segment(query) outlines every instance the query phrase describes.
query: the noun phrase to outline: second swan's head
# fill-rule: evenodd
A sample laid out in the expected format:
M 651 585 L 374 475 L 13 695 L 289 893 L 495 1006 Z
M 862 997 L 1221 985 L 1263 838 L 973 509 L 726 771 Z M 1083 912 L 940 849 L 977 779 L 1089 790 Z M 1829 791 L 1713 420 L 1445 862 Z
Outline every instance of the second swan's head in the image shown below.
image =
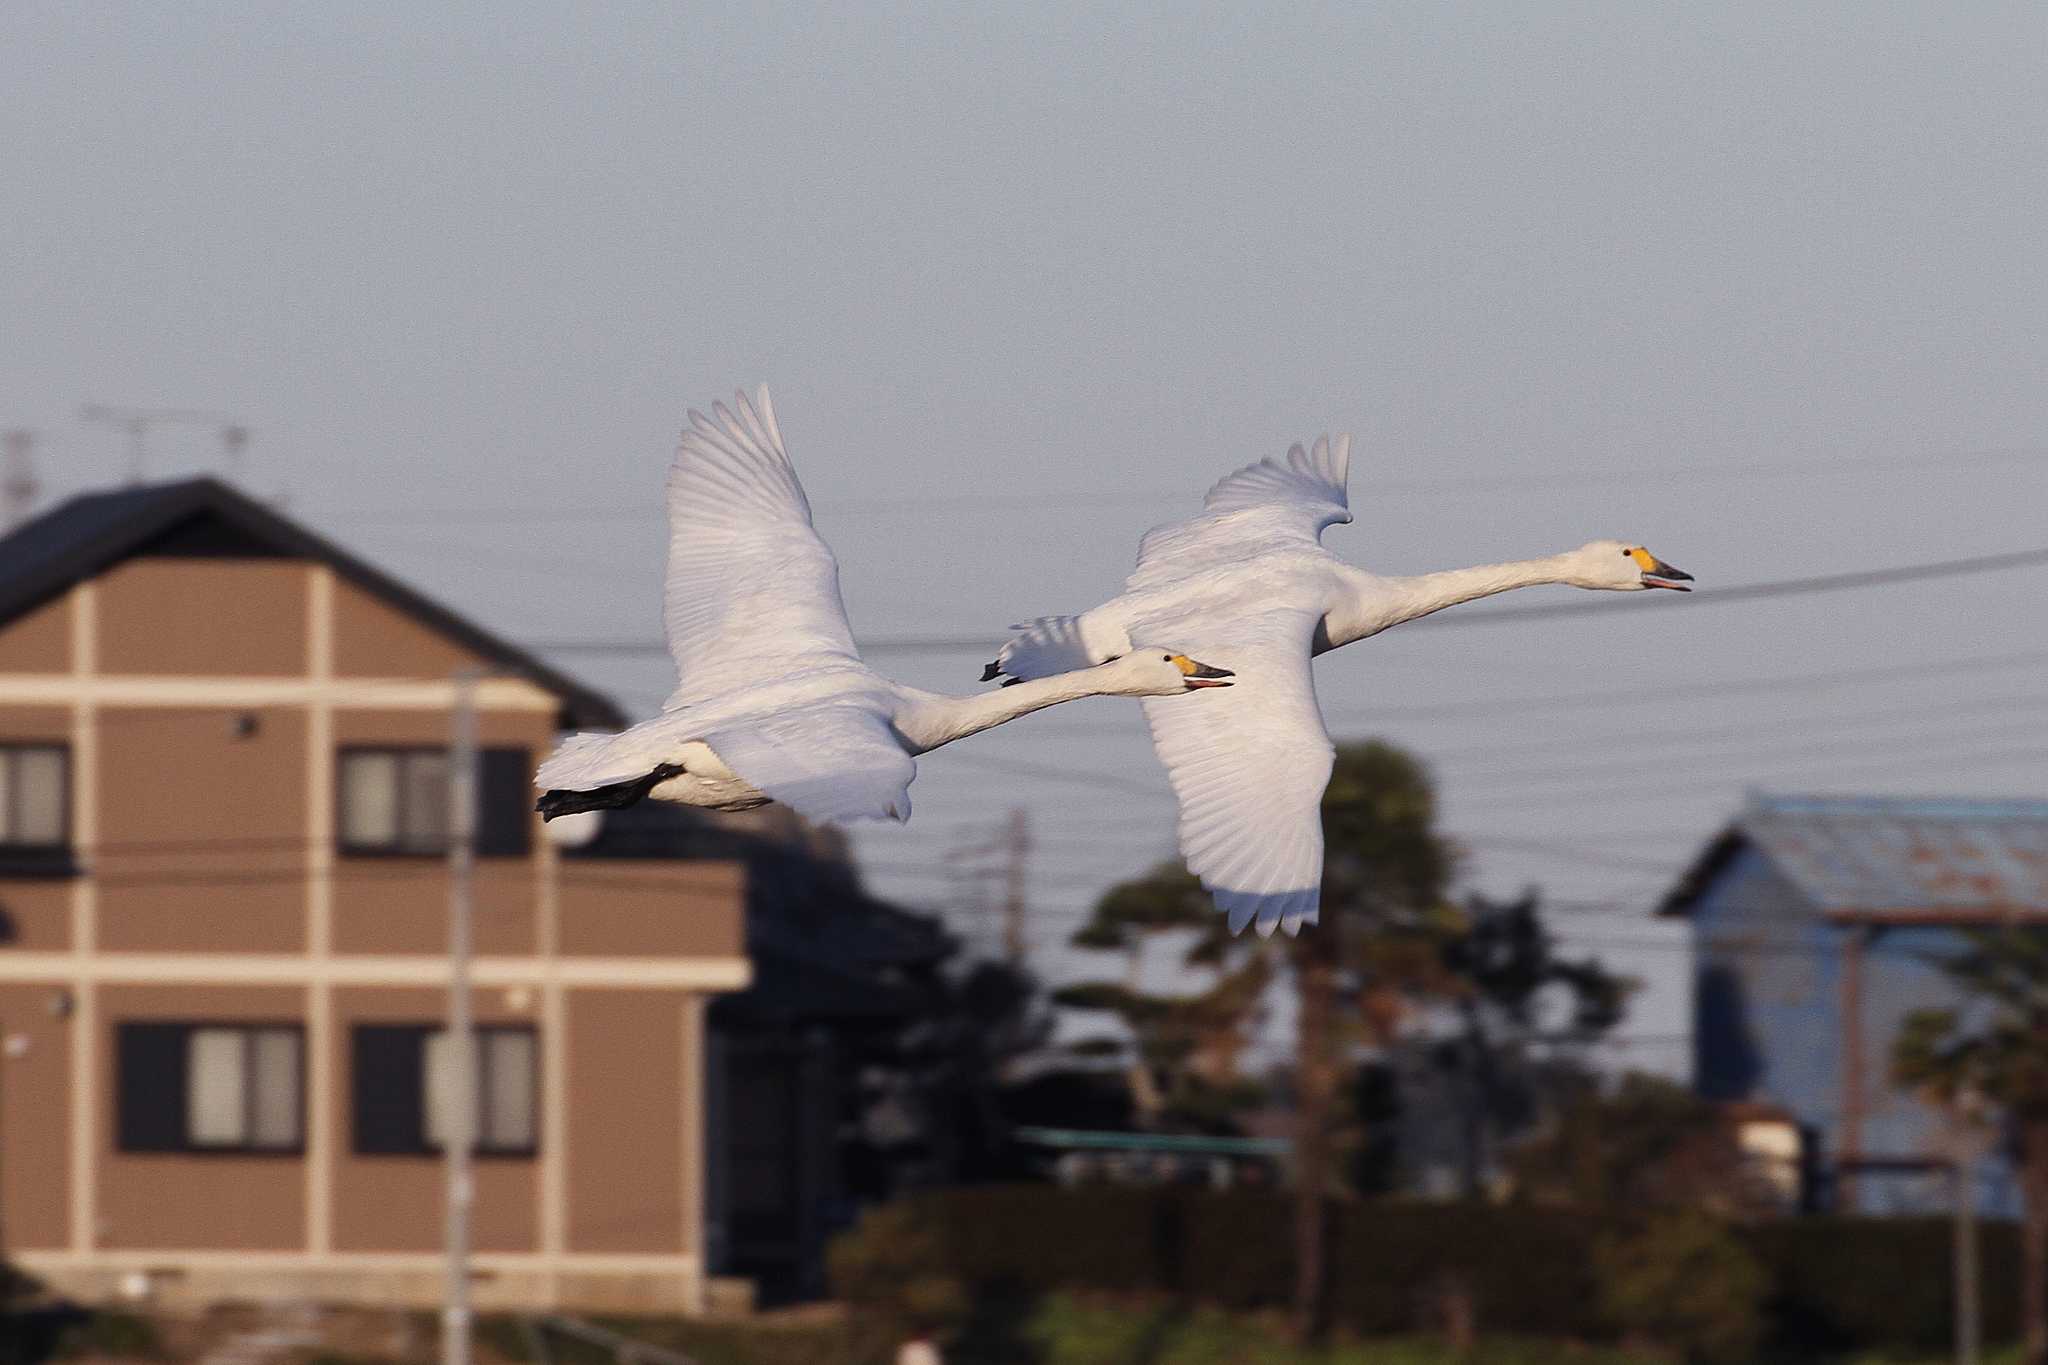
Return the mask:
M 1596 540 L 1564 556 L 1567 568 L 1566 582 L 1581 588 L 1629 591 L 1657 588 L 1691 591 L 1682 584 L 1692 581 L 1692 575 L 1667 564 L 1638 543 L 1616 540 Z
M 1180 652 L 1164 647 L 1134 646 L 1127 654 L 1098 666 L 1112 676 L 1116 694 L 1136 696 L 1172 696 L 1203 689 L 1229 687 L 1234 674 L 1228 670 L 1201 663 Z

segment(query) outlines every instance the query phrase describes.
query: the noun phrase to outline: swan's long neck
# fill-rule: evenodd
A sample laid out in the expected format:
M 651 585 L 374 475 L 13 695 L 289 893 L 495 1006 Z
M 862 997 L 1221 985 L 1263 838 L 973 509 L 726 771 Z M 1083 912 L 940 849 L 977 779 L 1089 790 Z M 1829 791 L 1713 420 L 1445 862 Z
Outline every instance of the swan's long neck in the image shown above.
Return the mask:
M 1479 566 L 1406 577 L 1387 577 L 1358 573 L 1349 601 L 1327 615 L 1327 629 L 1331 647 L 1349 643 L 1451 606 L 1519 588 L 1567 581 L 1563 555 Z
M 1097 669 L 1085 669 L 1012 684 L 981 693 L 959 697 L 903 689 L 905 701 L 894 717 L 894 725 L 914 753 L 922 753 L 1053 705 L 1090 696 L 1115 694 L 1111 682 Z

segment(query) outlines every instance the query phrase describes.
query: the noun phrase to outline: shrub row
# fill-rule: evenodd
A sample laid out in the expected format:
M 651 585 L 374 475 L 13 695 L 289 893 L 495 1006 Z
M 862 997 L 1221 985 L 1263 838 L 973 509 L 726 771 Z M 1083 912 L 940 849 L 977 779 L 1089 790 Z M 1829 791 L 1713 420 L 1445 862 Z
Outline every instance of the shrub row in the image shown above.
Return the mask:
M 1164 1188 L 1061 1190 L 1040 1185 L 949 1190 L 923 1197 L 919 1217 L 942 1229 L 949 1271 L 977 1288 L 1045 1293 L 1063 1289 L 1150 1292 L 1233 1310 L 1284 1307 L 1292 1288 L 1292 1208 L 1283 1196 L 1253 1192 L 1218 1194 Z M 1344 1202 L 1333 1207 L 1331 1306 L 1335 1321 L 1362 1335 L 1392 1334 L 1432 1325 L 1447 1294 L 1464 1295 L 1485 1331 L 1596 1340 L 1609 1326 L 1600 1320 L 1595 1246 L 1622 1228 L 1615 1219 L 1538 1207 Z M 1806 1218 L 1732 1229 L 1766 1272 L 1765 1320 L 1774 1345 L 1791 1349 L 1938 1349 L 1950 1334 L 1950 1228 L 1944 1220 Z M 2016 1331 L 2018 1241 L 2014 1226 L 1994 1223 L 1982 1228 L 1985 1323 L 1992 1340 L 2008 1338 Z

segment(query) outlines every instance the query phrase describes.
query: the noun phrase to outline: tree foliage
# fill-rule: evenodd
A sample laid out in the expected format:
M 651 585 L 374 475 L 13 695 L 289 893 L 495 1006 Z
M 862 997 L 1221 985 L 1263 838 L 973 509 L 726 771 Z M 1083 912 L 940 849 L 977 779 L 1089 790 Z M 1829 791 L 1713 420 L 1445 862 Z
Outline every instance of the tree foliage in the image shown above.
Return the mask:
M 1519 1144 L 1507 1157 L 1519 1196 L 1533 1201 L 1630 1214 L 1647 1209 L 1711 1208 L 1729 1212 L 1740 1204 L 1743 1164 L 1732 1133 L 1713 1104 L 1677 1084 L 1651 1076 L 1630 1073 L 1610 1095 L 1589 1081 L 1543 1132 Z
M 1534 889 L 1509 902 L 1470 897 L 1462 923 L 1444 938 L 1441 947 L 1457 1023 L 1456 1032 L 1433 1050 L 1434 1063 L 1455 1085 L 1461 1121 L 1461 1176 L 1465 1196 L 1477 1196 L 1498 1144 L 1537 1122 L 1551 1098 L 1583 1079 L 1582 1050 L 1620 1022 L 1632 983 L 1608 972 L 1596 962 L 1564 957 L 1542 920 Z
M 1106 891 L 1072 941 L 1075 946 L 1137 955 L 1159 935 L 1176 931 L 1184 940 L 1179 961 L 1202 986 L 1188 993 L 1155 993 L 1140 989 L 1133 973 L 1122 982 L 1087 982 L 1065 988 L 1053 997 L 1062 1007 L 1103 1012 L 1121 1022 L 1131 1039 L 1127 1059 L 1139 1109 L 1161 1125 L 1214 1126 L 1259 1094 L 1243 1067 L 1275 981 L 1297 982 L 1312 957 L 1330 948 L 1342 1005 L 1335 1044 L 1341 1051 L 1362 1042 L 1385 1042 L 1421 996 L 1444 996 L 1451 984 L 1440 944 L 1460 920 L 1446 893 L 1457 853 L 1434 829 L 1435 799 L 1427 774 L 1417 760 L 1388 744 L 1370 742 L 1340 747 L 1322 805 L 1326 850 L 1321 922 L 1292 939 L 1233 936 L 1196 879 L 1174 860 Z
M 1892 1060 L 1895 1077 L 1967 1119 L 1983 1109 L 2002 1119 L 2012 1140 L 2024 1206 L 2022 1223 L 2024 1359 L 2031 1365 L 2048 1365 L 2048 929 L 2015 925 L 1966 933 L 1964 950 L 1938 961 L 1944 973 L 1969 1003 L 1967 1008 L 1928 1008 L 1908 1014 L 1894 1043 Z

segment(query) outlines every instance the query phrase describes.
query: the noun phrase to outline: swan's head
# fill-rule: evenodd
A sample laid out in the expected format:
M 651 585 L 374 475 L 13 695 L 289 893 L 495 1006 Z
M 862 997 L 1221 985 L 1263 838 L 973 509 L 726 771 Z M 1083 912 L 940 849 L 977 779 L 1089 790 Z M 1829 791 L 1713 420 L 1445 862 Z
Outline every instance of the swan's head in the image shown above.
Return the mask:
M 1170 648 L 1137 646 L 1128 653 L 1102 666 L 1115 674 L 1118 694 L 1137 696 L 1172 696 L 1207 688 L 1228 687 L 1234 674 L 1227 670 L 1204 664 Z
M 1655 588 L 1691 591 L 1682 584 L 1692 581 L 1692 576 L 1667 564 L 1638 543 L 1615 540 L 1596 540 L 1566 555 L 1565 582 L 1577 587 L 1589 589 L 1631 591 Z

